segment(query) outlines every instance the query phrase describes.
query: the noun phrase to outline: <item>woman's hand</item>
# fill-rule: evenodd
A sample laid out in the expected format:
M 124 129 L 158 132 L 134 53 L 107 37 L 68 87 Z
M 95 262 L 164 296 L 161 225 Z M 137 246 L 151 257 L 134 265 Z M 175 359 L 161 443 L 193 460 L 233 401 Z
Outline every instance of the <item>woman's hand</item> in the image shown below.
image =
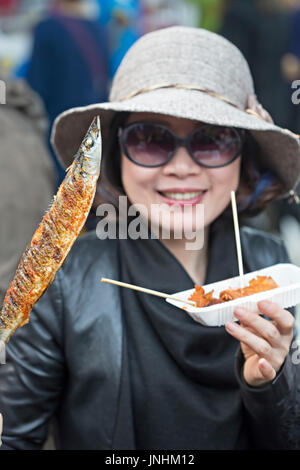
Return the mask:
M 245 308 L 235 308 L 234 313 L 235 317 L 239 320 L 240 325 L 235 322 L 230 322 L 225 325 L 227 332 L 240 341 L 245 360 L 243 371 L 244 378 L 248 385 L 255 387 L 263 386 L 274 379 L 289 352 L 290 347 L 293 336 L 294 317 L 290 312 L 281 308 L 275 303 L 266 300 L 258 302 L 258 310 L 272 320 L 270 321 L 251 311 Z

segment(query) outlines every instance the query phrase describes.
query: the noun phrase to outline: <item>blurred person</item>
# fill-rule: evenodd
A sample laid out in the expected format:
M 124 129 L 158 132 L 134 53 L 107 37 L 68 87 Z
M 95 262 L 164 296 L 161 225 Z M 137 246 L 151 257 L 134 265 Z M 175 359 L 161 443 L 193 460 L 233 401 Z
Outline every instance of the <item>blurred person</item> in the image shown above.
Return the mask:
M 53 191 L 53 184 L 54 174 L 44 137 L 45 133 L 46 122 L 44 109 L 38 96 L 33 93 L 23 81 L 6 82 L 6 104 L 0 105 L 0 162 L 1 168 L 0 179 L 0 303 L 2 303 L 5 293 L 14 274 L 20 258 L 26 246 L 30 241 L 37 225 L 41 220 L 50 202 Z
M 287 81 L 282 68 L 282 61 L 290 49 L 291 14 L 297 2 L 293 0 L 246 0 L 240 1 L 234 0 L 228 3 L 220 33 L 234 43 L 244 54 L 252 71 L 257 94 L 262 104 L 270 113 L 278 125 L 299 133 L 294 119 L 290 119 L 295 107 L 292 103 L 291 97 L 292 93 L 291 86 Z M 295 204 L 296 197 L 293 202 L 286 200 L 276 201 L 266 209 L 259 219 L 252 219 L 249 223 L 253 226 L 263 227 L 269 231 L 280 232 L 279 220 L 282 213 L 299 212 L 299 205 Z
M 109 40 L 109 51 L 110 73 L 110 78 L 113 77 L 123 57 L 127 51 L 133 44 L 144 32 L 143 5 L 143 0 L 96 0 L 100 10 L 99 20 L 100 24 L 106 27 Z
M 291 106 L 291 91 L 287 85 L 281 69 L 281 60 L 288 50 L 290 34 L 290 10 L 287 4 L 277 0 L 232 0 L 226 8 L 220 33 L 236 45 L 244 54 L 248 62 L 254 78 L 257 94 L 264 107 L 268 110 L 278 124 L 290 129 L 289 115 Z M 296 133 L 296 129 L 291 128 Z
M 185 449 L 222 450 L 299 448 L 299 363 L 293 360 L 293 314 L 274 302 L 258 302 L 258 311 L 234 308 L 238 322 L 227 322 L 224 326 L 208 327 L 195 321 L 182 310 L 157 297 L 99 282 L 103 276 L 171 293 L 237 276 L 236 247 L 230 200 L 231 190 L 236 191 L 240 222 L 246 214 L 257 214 L 273 200 L 282 197 L 294 187 L 300 176 L 300 144 L 294 135 L 271 123 L 256 99 L 251 73 L 245 59 L 236 47 L 219 35 L 200 28 L 172 27 L 149 33 L 141 38 L 129 49 L 114 77 L 109 102 L 68 110 L 58 117 L 53 128 L 52 142 L 65 167 L 69 167 L 93 117 L 101 115 L 103 153 L 98 192 L 118 212 L 118 197 L 128 198 L 129 209 L 140 210 L 139 225 L 147 229 L 141 237 L 116 235 L 101 240 L 93 231 L 78 240 L 50 286 L 32 310 L 29 323 L 16 331 L 7 345 L 7 363 L 0 368 L 0 408 L 4 416 L 3 449 L 39 450 L 44 442 L 51 417 L 57 417 L 58 449 L 114 450 Z M 282 240 L 241 224 L 244 273 L 289 260 Z M 153 205 L 161 207 L 158 236 L 153 238 L 151 231 Z M 204 238 L 201 247 L 186 248 L 192 231 Z M 195 217 L 199 206 L 204 208 L 203 219 Z M 97 145 L 92 138 L 90 144 L 97 155 Z M 177 205 L 173 218 L 168 209 Z
M 109 63 L 108 40 L 105 28 L 95 19 L 87 18 L 84 13 L 84 2 L 80 0 L 56 0 L 53 10 L 35 28 L 34 33 L 32 54 L 29 63 L 26 78 L 31 87 L 40 95 L 44 103 L 50 122 L 49 133 L 56 116 L 61 112 L 73 106 L 81 106 L 90 104 L 96 101 L 101 101 L 107 99 L 109 84 Z M 64 172 L 50 146 L 51 154 L 53 158 L 58 175 L 57 185 L 61 182 L 64 176 Z
M 297 0 L 289 0 L 288 4 L 290 7 L 290 31 L 288 52 L 282 57 L 281 64 L 282 73 L 285 79 L 291 95 L 295 90 L 292 82 L 300 80 L 300 2 Z M 287 233 L 287 227 L 293 226 L 297 221 L 300 229 L 300 204 L 295 204 L 287 206 L 280 201 L 278 201 L 277 206 L 279 213 L 279 219 L 284 219 L 279 221 L 280 227 L 285 226 L 284 232 Z M 290 126 L 300 135 L 300 104 L 291 99 L 292 103 L 290 110 Z M 300 192 L 300 184 L 297 189 L 298 195 Z M 295 222 L 292 221 L 291 217 L 296 218 Z M 296 253 L 295 256 L 297 258 Z
M 290 28 L 289 47 L 287 53 L 283 57 L 281 62 L 281 66 L 283 75 L 287 82 L 292 93 L 292 85 L 295 80 L 300 80 L 300 2 L 295 0 L 293 5 L 290 9 Z M 292 125 L 296 130 L 296 132 L 300 133 L 300 118 L 299 105 L 293 103 L 290 120 Z

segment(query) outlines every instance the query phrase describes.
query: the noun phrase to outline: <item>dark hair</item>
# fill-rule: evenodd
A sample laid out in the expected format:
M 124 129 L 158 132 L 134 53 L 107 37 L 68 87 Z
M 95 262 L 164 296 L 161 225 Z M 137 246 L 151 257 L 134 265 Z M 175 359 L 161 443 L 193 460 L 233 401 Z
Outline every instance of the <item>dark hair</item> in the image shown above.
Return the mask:
M 277 175 L 271 171 L 264 159 L 260 147 L 250 132 L 246 131 L 244 141 L 240 173 L 240 183 L 236 194 L 236 198 L 239 215 L 242 220 L 246 218 L 255 216 L 264 211 L 267 205 L 271 202 L 279 198 L 284 192 L 284 187 Z M 97 206 L 103 202 L 108 202 L 113 204 L 117 209 L 118 205 L 118 197 L 121 195 L 126 195 L 121 180 L 121 173 L 119 141 L 117 136 L 118 128 L 125 123 L 130 113 L 124 112 L 117 113 L 112 121 L 109 135 L 103 155 L 101 174 L 101 182 L 98 186 L 94 204 Z M 223 214 L 232 217 L 231 206 L 230 204 Z
M 236 193 L 236 197 L 239 214 L 241 219 L 255 216 L 264 211 L 271 202 L 276 200 L 285 193 L 285 189 L 280 177 L 271 170 L 269 165 L 266 161 L 259 145 L 251 133 L 246 131 L 245 139 L 242 151 L 242 156 L 240 174 L 240 183 Z M 232 214 L 230 209 L 230 215 Z
M 125 123 L 130 113 L 124 112 L 120 112 L 115 114 L 110 126 L 109 134 L 103 153 L 101 167 L 101 178 L 98 184 L 94 203 L 97 207 L 100 203 L 107 202 L 112 203 L 116 208 L 118 205 L 118 197 L 125 194 L 121 178 L 121 158 L 119 145 L 118 132 L 119 127 Z

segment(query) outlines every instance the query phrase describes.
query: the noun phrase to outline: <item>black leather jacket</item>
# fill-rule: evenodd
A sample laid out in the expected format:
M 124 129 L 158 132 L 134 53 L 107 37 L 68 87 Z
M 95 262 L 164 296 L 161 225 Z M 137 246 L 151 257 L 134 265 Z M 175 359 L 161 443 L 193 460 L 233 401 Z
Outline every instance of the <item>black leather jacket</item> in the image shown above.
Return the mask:
M 76 242 L 66 262 L 57 275 L 55 280 L 32 312 L 29 324 L 17 330 L 7 345 L 7 363 L 0 366 L 0 410 L 4 417 L 3 449 L 41 449 L 46 438 L 49 422 L 54 415 L 58 416 L 59 447 L 63 449 L 112 449 L 119 404 L 119 393 L 122 362 L 122 310 L 119 290 L 110 285 L 99 282 L 102 276 L 118 280 L 119 269 L 117 251 L 118 240 L 98 240 L 94 233 L 89 233 Z M 250 424 L 257 439 L 257 447 L 295 447 L 300 434 L 295 425 L 299 392 L 296 386 L 299 366 L 293 364 L 290 355 L 272 384 L 259 389 L 251 388 L 244 383 L 239 374 L 242 359 L 240 354 L 237 360 L 237 374 L 243 402 Z M 243 254 L 251 271 L 281 262 L 289 262 L 283 243 L 275 237 L 248 227 L 242 227 L 241 234 Z M 225 247 L 220 247 L 220 255 Z M 279 430 L 274 436 L 274 428 Z

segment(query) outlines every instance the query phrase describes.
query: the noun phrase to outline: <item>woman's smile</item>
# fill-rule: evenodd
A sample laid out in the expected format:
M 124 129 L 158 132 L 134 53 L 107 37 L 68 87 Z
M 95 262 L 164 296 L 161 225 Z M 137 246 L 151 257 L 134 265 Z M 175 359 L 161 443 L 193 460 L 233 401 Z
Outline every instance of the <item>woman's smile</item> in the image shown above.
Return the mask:
M 157 191 L 163 200 L 161 201 L 171 205 L 174 204 L 184 205 L 187 204 L 191 204 L 191 205 L 200 203 L 203 199 L 207 190 L 202 190 L 190 188 L 169 188 L 171 189 Z

